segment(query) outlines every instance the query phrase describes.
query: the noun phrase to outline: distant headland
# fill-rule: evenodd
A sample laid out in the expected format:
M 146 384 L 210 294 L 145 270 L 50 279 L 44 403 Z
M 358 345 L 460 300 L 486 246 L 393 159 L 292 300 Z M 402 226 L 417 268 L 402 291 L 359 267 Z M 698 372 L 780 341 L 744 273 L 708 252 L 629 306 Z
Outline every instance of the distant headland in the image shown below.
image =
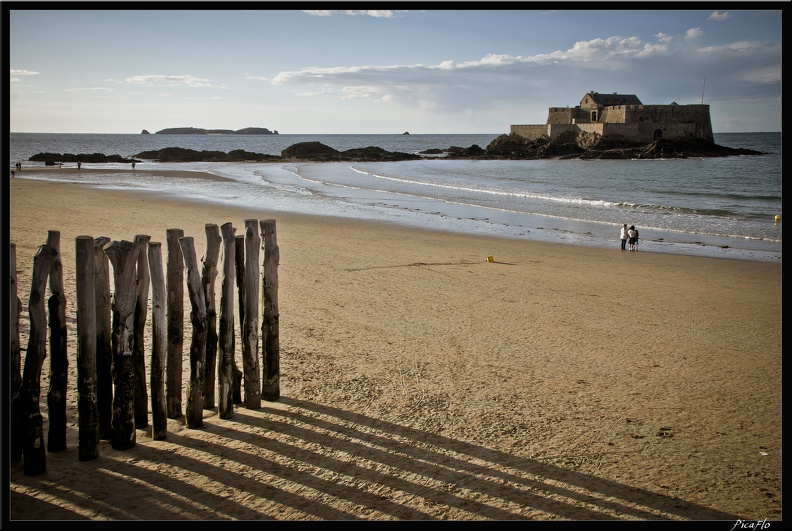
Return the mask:
M 278 134 L 277 130 L 270 131 L 268 128 L 250 127 L 237 130 L 223 129 L 207 129 L 191 127 L 179 127 L 177 128 L 167 128 L 156 132 L 153 134 L 181 134 L 210 135 L 220 135 L 224 134 L 231 135 L 263 135 Z M 151 134 L 145 128 L 140 134 Z

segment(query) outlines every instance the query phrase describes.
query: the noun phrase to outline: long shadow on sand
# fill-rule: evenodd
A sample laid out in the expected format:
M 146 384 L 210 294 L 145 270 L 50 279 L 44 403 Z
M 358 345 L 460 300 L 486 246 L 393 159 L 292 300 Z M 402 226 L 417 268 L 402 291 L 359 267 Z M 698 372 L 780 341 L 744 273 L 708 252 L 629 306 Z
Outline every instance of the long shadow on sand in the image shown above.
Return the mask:
M 737 521 L 737 516 L 671 497 L 378 419 L 313 402 L 281 397 L 278 404 L 263 403 L 260 410 L 236 408 L 232 419 L 222 420 L 208 412 L 204 429 L 169 432 L 165 442 L 145 439 L 128 451 L 115 451 L 104 442 L 98 460 L 78 462 L 75 449 L 48 455 L 48 471 L 40 476 L 25 477 L 17 465 L 12 471 L 11 516 L 34 520 L 39 508 L 54 519 L 73 520 L 99 519 L 122 520 L 256 520 L 277 519 L 344 520 L 433 520 L 450 518 L 464 520 L 716 520 Z
M 736 521 L 738 516 L 672 497 L 528 459 L 355 413 L 311 402 L 282 397 L 279 401 L 290 406 L 290 410 L 273 410 L 271 413 L 307 422 L 302 411 L 310 411 L 330 419 L 315 417 L 307 421 L 315 429 L 331 433 L 335 431 L 349 438 L 359 437 L 368 444 L 381 448 L 372 457 L 382 463 L 407 470 L 421 470 L 425 475 L 486 496 L 510 500 L 518 506 L 528 506 L 564 519 L 583 520 L 609 518 L 615 513 L 620 513 L 619 518 L 632 518 L 653 520 L 669 518 Z M 472 508 L 468 499 L 458 505 L 485 518 L 519 518 L 517 511 L 506 514 L 487 514 L 492 507 L 483 506 L 480 512 Z M 454 496 L 442 495 L 438 502 L 456 506 Z M 364 450 L 353 447 L 346 451 L 364 453 Z M 308 439 L 319 444 L 327 442 L 320 438 Z

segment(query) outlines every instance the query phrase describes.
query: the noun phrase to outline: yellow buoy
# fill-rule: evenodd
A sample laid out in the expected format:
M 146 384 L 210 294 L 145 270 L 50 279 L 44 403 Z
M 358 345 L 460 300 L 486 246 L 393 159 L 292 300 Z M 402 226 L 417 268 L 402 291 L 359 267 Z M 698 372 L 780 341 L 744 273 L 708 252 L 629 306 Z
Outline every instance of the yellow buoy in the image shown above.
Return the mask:
M 775 217 L 775 221 L 777 222 L 781 220 L 781 216 L 780 215 L 776 215 Z
M 487 262 L 493 262 L 494 260 L 493 256 L 488 256 L 487 258 Z

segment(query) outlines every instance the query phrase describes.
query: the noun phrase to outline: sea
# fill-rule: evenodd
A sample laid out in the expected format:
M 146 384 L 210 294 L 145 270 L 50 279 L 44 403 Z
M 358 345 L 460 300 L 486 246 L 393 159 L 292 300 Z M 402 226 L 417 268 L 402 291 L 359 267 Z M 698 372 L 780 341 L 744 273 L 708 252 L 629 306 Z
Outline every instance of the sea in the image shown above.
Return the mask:
M 622 224 L 634 225 L 640 232 L 638 251 L 744 260 L 782 262 L 781 132 L 749 133 L 715 133 L 717 145 L 761 151 L 762 155 L 649 160 L 453 160 L 438 154 L 414 161 L 388 162 L 359 162 L 161 163 L 149 159 L 135 164 L 83 164 L 83 168 L 125 170 L 121 172 L 43 172 L 33 176 L 24 170 L 44 166 L 27 160 L 37 153 L 106 154 L 134 158 L 138 153 L 170 147 L 229 152 L 237 149 L 276 156 L 293 144 L 318 141 L 339 151 L 372 146 L 395 152 L 417 153 L 436 148 L 486 146 L 501 134 L 336 134 L 213 135 L 9 133 L 9 163 L 22 162 L 16 177 L 69 181 L 134 192 L 145 191 L 194 200 L 256 208 L 269 213 L 286 212 L 380 221 L 443 231 L 597 247 L 621 252 L 619 236 Z M 227 178 L 223 180 L 164 178 L 138 170 L 172 170 L 206 172 Z M 492 249 L 482 249 L 485 257 Z

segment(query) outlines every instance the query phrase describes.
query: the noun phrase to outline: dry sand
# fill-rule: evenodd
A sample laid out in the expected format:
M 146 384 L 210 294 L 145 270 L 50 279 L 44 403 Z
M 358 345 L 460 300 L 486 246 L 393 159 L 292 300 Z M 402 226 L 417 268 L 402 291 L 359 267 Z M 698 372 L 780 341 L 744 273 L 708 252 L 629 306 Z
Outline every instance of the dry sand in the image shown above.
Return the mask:
M 27 304 L 33 256 L 51 229 L 60 231 L 67 299 L 70 368 L 68 450 L 47 454 L 47 472 L 26 477 L 20 460 L 10 468 L 10 520 L 270 520 L 512 520 L 781 520 L 781 264 L 619 251 L 616 239 L 611 250 L 432 232 L 374 223 L 312 217 L 164 200 L 148 194 L 90 189 L 75 183 L 49 183 L 17 178 L 10 183 L 10 240 L 16 245 L 22 313 L 20 345 L 27 347 Z M 176 226 L 195 238 L 199 258 L 205 248 L 205 224 L 276 218 L 280 252 L 279 285 L 281 398 L 254 411 L 238 405 L 231 420 L 219 420 L 216 409 L 204 411 L 204 429 L 186 429 L 183 419 L 169 419 L 167 440 L 153 441 L 149 430 L 138 430 L 135 448 L 119 452 L 103 440 L 98 460 L 78 461 L 74 242 L 78 234 L 132 240 L 137 233 L 165 243 L 165 230 Z M 185 300 L 185 369 L 189 369 L 189 302 Z M 42 410 L 46 419 L 49 355 L 42 374 Z

